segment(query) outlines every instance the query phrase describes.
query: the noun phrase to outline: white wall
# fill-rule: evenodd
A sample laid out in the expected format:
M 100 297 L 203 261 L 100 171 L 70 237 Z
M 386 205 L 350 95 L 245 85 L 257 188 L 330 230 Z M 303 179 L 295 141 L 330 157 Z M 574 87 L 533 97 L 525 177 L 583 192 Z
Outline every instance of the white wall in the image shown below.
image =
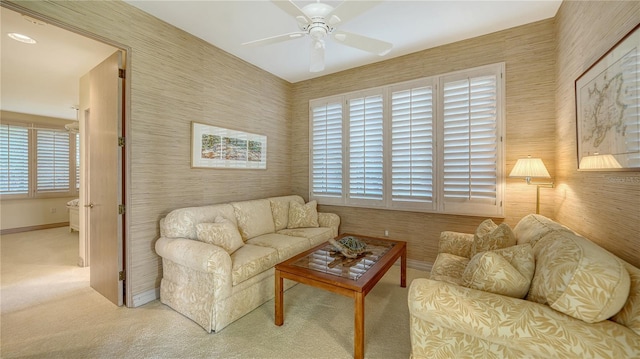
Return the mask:
M 0 228 L 2 230 L 65 222 L 69 222 L 69 215 L 65 204 L 76 197 L 66 197 L 64 198 L 28 199 L 2 200 L 0 207 Z

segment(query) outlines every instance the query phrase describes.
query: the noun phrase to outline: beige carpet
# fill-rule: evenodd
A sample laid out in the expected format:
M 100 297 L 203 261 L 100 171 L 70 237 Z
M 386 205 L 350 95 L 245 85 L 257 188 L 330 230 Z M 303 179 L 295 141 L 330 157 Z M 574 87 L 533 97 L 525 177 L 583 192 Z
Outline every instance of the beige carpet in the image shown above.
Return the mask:
M 273 325 L 275 303 L 271 300 L 218 333 L 209 334 L 193 322 L 156 300 L 138 308 L 118 308 L 89 287 L 89 269 L 77 267 L 77 233 L 69 233 L 68 228 L 54 229 L 7 235 L 1 237 L 0 357 L 5 358 L 350 358 L 353 354 L 353 301 L 346 297 L 303 285 L 298 285 L 285 292 L 285 323 L 281 328 Z M 408 358 L 410 351 L 407 302 L 407 288 L 399 287 L 399 267 L 394 266 L 365 299 L 365 358 Z M 414 278 L 427 276 L 425 272 L 408 269 L 408 284 Z

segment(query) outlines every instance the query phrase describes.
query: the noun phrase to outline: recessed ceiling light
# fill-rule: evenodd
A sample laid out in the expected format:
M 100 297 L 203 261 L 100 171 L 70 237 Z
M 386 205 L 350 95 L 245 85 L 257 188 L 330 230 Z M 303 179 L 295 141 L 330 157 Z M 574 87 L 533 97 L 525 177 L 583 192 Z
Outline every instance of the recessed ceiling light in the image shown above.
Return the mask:
M 36 42 L 36 40 L 35 40 L 30 37 L 29 36 L 17 33 L 8 33 L 7 36 L 17 41 L 28 44 L 35 44 Z

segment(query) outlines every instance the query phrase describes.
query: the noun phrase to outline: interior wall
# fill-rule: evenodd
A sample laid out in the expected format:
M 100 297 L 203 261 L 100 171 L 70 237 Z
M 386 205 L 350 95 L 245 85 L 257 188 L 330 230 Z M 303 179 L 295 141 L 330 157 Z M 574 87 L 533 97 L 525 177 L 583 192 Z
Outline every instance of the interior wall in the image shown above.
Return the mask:
M 136 306 L 154 298 L 161 279 L 161 259 L 155 254 L 154 245 L 159 235 L 159 219 L 175 208 L 290 194 L 290 84 L 138 9 L 120 1 L 84 2 L 36 2 L 16 2 L 16 4 L 60 22 L 130 47 L 131 67 L 126 70 L 130 87 L 130 114 L 127 138 L 130 154 L 129 170 L 130 182 L 129 192 L 130 201 L 127 205 L 128 239 L 127 306 Z M 267 135 L 267 170 L 238 170 L 196 169 L 190 167 L 191 121 Z
M 576 117 L 575 100 L 575 80 L 640 22 L 640 1 L 593 2 L 563 1 L 557 16 L 557 63 L 556 164 L 557 185 L 555 218 L 559 221 L 636 266 L 640 266 L 640 172 L 603 172 L 577 171 Z
M 542 158 L 552 176 L 555 171 L 554 140 L 554 75 L 555 63 L 554 22 L 550 19 L 459 42 L 434 48 L 363 67 L 294 84 L 293 99 L 293 131 L 292 144 L 295 155 L 292 159 L 293 180 L 292 187 L 294 192 L 308 198 L 309 191 L 309 150 L 308 146 L 309 132 L 308 102 L 312 99 L 430 76 L 498 62 L 506 62 L 506 174 L 510 172 L 517 159 L 529 155 Z M 478 224 L 486 218 L 386 210 L 331 206 L 322 206 L 321 210 L 341 215 L 341 231 L 378 236 L 383 236 L 385 228 L 391 238 L 408 241 L 408 256 L 410 260 L 432 263 L 436 257 L 440 232 L 447 230 L 473 233 Z M 535 212 L 535 186 L 527 186 L 523 180 L 506 178 L 506 188 L 505 219 L 494 219 L 514 226 L 524 215 Z M 541 213 L 552 218 L 554 205 L 553 189 L 541 189 Z

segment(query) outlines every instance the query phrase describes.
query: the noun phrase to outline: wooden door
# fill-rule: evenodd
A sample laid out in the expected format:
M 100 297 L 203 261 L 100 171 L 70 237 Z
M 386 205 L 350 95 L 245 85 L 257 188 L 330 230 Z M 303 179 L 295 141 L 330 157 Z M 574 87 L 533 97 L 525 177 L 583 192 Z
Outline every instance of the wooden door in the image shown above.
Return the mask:
M 123 124 L 122 112 L 123 84 L 118 72 L 122 67 L 122 52 L 118 51 L 90 71 L 90 124 L 88 128 L 89 160 L 90 172 L 88 180 L 88 196 L 85 206 L 89 206 L 90 278 L 90 286 L 118 306 L 123 305 L 123 282 L 120 278 L 120 274 L 123 270 L 123 242 L 122 217 L 119 213 L 122 195 L 122 152 L 118 142 Z

